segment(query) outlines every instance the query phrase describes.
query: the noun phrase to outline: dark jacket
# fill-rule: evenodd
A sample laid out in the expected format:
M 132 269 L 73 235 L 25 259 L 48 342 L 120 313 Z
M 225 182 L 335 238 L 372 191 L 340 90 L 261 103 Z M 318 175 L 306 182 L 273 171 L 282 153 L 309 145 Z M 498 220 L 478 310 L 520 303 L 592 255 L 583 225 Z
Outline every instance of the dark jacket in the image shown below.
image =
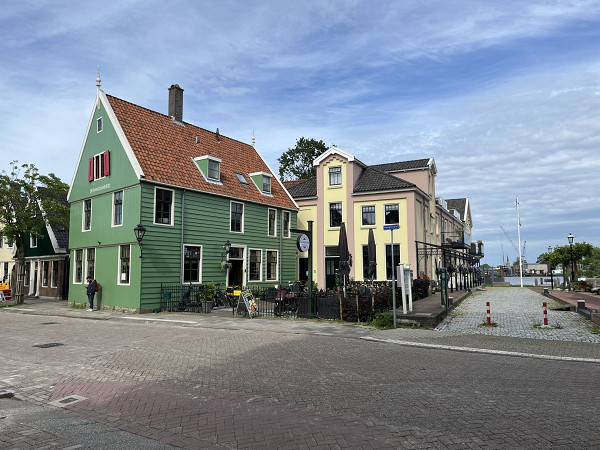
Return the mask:
M 97 293 L 96 292 L 97 281 L 94 279 L 88 284 L 86 291 L 86 292 L 88 295 Z

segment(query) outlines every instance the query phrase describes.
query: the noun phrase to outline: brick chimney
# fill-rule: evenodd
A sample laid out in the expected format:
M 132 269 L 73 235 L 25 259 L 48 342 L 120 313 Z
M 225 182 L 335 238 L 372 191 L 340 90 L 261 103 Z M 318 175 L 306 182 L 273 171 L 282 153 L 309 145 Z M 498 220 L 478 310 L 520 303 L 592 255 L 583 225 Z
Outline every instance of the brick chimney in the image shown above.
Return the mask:
M 169 117 L 173 117 L 177 122 L 182 122 L 183 102 L 183 89 L 177 84 L 173 84 L 169 89 L 169 96 L 168 113 Z

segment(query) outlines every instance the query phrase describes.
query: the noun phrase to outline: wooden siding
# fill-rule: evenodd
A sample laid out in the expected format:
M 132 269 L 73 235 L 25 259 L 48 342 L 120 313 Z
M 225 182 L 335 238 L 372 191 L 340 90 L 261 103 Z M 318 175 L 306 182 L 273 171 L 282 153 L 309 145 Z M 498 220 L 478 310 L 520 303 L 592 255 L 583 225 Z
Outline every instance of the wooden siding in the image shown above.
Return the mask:
M 263 249 L 263 280 L 266 279 L 266 249 L 278 250 L 282 283 L 296 280 L 296 258 L 295 235 L 281 239 L 281 249 L 279 240 L 281 209 L 277 209 L 278 221 L 278 232 L 276 237 L 268 236 L 268 206 L 249 202 L 239 202 L 244 204 L 244 233 L 230 232 L 230 198 L 174 188 L 173 226 L 153 224 L 155 187 L 162 187 L 148 183 L 142 183 L 141 197 L 142 213 L 141 220 L 147 230 L 143 243 L 142 274 L 140 301 L 140 309 L 153 309 L 160 304 L 160 283 L 176 283 L 180 281 L 182 249 L 183 244 L 202 245 L 202 283 L 212 282 L 219 283 L 225 288 L 226 272 L 221 270 L 221 262 L 224 258 L 223 244 L 228 240 L 235 247 L 245 247 L 245 268 L 249 269 L 247 248 Z M 296 227 L 296 211 L 291 211 L 291 228 Z M 182 215 L 182 198 L 184 203 L 184 234 L 181 233 Z M 262 285 L 279 284 L 279 281 L 269 283 L 264 281 Z M 243 275 L 247 284 L 247 271 Z

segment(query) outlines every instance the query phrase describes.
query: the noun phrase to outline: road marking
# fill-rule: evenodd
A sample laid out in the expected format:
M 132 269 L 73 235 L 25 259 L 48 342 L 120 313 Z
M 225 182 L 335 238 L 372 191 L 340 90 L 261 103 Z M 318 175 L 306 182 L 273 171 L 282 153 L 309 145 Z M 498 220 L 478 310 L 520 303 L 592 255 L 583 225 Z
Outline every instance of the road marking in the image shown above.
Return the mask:
M 147 321 L 169 322 L 174 323 L 176 323 L 197 324 L 197 322 L 193 321 L 178 320 L 168 319 L 145 318 L 139 317 L 131 317 L 125 316 L 124 319 L 134 320 Z
M 436 344 L 431 344 L 407 341 L 403 341 L 390 339 L 382 339 L 371 337 L 361 337 L 360 339 L 379 342 L 393 343 L 399 345 L 424 348 L 440 349 L 467 352 L 481 353 L 506 356 L 516 356 L 533 358 L 551 360 L 569 361 L 580 362 L 595 363 L 600 364 L 600 359 L 588 358 L 569 357 L 548 355 L 541 355 L 528 353 L 507 351 L 455 346 Z

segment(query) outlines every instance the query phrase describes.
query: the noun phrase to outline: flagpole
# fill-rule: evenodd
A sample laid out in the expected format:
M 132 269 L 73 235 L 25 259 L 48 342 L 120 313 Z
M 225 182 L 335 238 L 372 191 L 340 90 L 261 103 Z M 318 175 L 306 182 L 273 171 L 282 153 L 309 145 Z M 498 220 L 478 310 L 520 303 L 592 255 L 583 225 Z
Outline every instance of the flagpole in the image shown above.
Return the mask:
M 517 195 L 516 200 L 517 219 L 518 229 L 518 247 L 519 255 L 520 277 L 520 287 L 523 288 L 523 266 L 522 261 L 520 233 L 520 226 L 521 228 L 519 213 L 519 208 L 518 197 Z

